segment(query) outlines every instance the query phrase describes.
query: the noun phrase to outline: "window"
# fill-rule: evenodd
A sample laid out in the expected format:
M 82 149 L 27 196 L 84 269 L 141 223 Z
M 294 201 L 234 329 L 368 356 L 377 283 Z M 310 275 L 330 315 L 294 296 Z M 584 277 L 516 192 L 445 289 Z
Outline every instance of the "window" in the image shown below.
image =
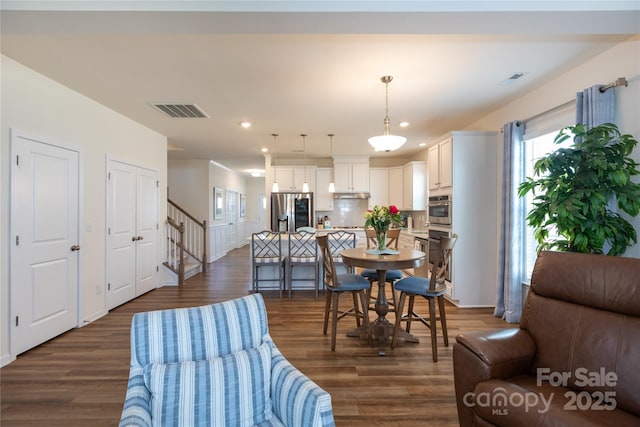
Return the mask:
M 569 147 L 573 141 L 569 139 L 559 146 L 553 143 L 555 137 L 562 128 L 573 125 L 575 120 L 575 102 L 570 102 L 562 105 L 525 122 L 525 131 L 523 136 L 525 147 L 525 176 L 532 177 L 534 172 L 533 169 L 536 161 L 547 154 L 561 148 Z M 525 251 L 526 272 L 527 282 L 530 277 L 537 257 L 537 242 L 535 239 L 533 229 L 527 225 L 525 219 L 525 241 L 523 246 Z M 526 212 L 528 213 L 532 207 L 533 196 L 530 192 L 526 197 Z
M 557 130 L 535 138 L 525 139 L 525 174 L 529 177 L 533 177 L 534 171 L 534 164 L 542 157 L 560 148 L 565 148 L 571 145 L 572 141 L 568 140 L 559 145 L 553 143 L 555 137 L 561 129 Z M 534 236 L 534 229 L 526 224 L 525 238 L 526 264 L 526 271 L 528 279 L 531 275 L 537 255 L 537 242 Z M 527 213 L 533 208 L 533 195 L 529 192 L 526 197 L 526 211 Z M 549 237 L 555 237 L 552 231 Z

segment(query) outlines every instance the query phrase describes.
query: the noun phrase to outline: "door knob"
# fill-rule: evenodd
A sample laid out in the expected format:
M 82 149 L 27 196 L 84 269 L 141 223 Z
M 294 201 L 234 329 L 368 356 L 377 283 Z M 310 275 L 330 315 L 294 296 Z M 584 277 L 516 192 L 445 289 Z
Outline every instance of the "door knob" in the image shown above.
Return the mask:
M 80 250 L 80 246 L 78 245 L 72 245 L 70 249 L 72 250 L 70 251 L 78 251 Z
M 137 240 L 142 240 L 145 238 L 142 236 L 137 236 Z

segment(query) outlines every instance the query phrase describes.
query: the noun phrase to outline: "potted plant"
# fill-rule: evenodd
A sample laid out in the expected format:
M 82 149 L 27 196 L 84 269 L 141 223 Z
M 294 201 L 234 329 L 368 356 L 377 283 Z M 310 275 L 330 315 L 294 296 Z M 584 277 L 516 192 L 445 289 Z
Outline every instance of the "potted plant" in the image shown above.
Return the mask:
M 614 124 L 606 123 L 589 129 L 581 124 L 562 129 L 553 141 L 559 144 L 573 137 L 573 144 L 568 148 L 561 148 L 538 160 L 534 166 L 534 178 L 528 177 L 519 186 L 519 196 L 523 197 L 528 193 L 533 193 L 533 207 L 526 217 L 528 224 L 533 227 L 539 250 L 553 250 L 589 253 L 603 253 L 608 245 L 607 255 L 621 255 L 629 246 L 637 241 L 637 232 L 629 222 L 610 208 L 615 202 L 619 209 L 633 217 L 637 216 L 640 210 L 640 184 L 632 181 L 632 176 L 640 174 L 638 163 L 629 156 L 638 142 L 630 135 L 623 135 Z M 555 229 L 558 238 L 550 238 L 550 230 Z

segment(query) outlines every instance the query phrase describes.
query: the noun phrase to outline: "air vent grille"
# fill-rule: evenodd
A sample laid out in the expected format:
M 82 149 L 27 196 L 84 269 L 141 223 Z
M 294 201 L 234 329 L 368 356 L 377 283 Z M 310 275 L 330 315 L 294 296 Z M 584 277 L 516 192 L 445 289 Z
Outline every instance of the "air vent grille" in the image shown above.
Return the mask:
M 201 110 L 197 105 L 193 104 L 166 104 L 154 103 L 153 106 L 160 111 L 166 115 L 172 118 L 206 118 L 209 116 Z

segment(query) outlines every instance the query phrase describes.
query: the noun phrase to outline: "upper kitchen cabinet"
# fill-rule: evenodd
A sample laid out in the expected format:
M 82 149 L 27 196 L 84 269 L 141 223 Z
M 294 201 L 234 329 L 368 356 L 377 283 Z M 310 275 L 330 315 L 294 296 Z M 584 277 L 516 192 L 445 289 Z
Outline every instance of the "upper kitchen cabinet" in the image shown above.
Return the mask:
M 341 193 L 357 193 L 362 192 L 366 193 L 370 191 L 369 180 L 369 163 L 368 158 L 346 157 L 334 157 L 334 171 L 336 192 Z
M 389 205 L 394 205 L 402 210 L 404 206 L 403 174 L 403 167 L 390 167 L 389 170 L 389 186 L 388 190 L 389 194 Z
M 438 143 L 429 148 L 428 153 L 428 167 L 429 189 L 432 190 L 444 189 L 452 186 L 452 138 L 447 139 Z
M 369 208 L 372 209 L 375 205 L 382 206 L 389 205 L 389 168 L 369 168 L 369 183 L 370 189 Z
M 316 166 L 278 166 L 274 168 L 275 179 L 278 183 L 280 192 L 302 192 L 303 188 L 303 184 L 306 180 L 309 185 L 309 192 L 315 192 L 315 184 Z
M 425 162 L 419 161 L 412 161 L 403 166 L 403 204 L 402 208 L 406 210 L 422 210 L 426 209 L 426 188 L 425 184 L 426 176 L 426 166 Z
M 316 179 L 317 189 L 314 202 L 316 211 L 333 211 L 333 194 L 328 191 L 329 184 L 331 180 L 331 168 L 318 168 L 316 171 Z

